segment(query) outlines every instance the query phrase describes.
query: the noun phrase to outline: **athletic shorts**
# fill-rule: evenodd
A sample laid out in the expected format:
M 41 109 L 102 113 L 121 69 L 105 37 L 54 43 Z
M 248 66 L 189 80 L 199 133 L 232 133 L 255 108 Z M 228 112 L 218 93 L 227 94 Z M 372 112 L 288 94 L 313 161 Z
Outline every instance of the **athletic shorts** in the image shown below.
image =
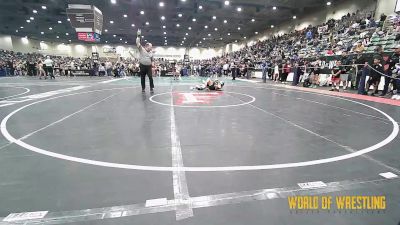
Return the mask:
M 379 76 L 375 76 L 371 77 L 368 81 L 368 84 L 371 85 L 372 84 L 376 84 L 380 82 L 381 77 Z
M 331 79 L 332 83 L 339 83 L 341 80 L 341 78 L 339 77 L 332 77 Z
M 340 77 L 341 80 L 344 81 L 348 81 L 349 74 L 341 74 Z

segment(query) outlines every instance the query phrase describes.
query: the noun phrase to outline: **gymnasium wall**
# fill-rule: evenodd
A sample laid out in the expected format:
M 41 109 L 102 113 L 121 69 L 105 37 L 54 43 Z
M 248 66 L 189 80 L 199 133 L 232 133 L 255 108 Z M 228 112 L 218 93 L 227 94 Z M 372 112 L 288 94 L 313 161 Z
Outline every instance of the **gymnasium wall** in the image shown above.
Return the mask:
M 376 19 L 378 19 L 382 13 L 386 14 L 387 15 L 393 14 L 396 5 L 396 1 L 398 0 L 377 0 L 376 15 Z
M 0 49 L 11 50 L 24 53 L 32 53 L 32 52 L 44 54 L 76 57 L 90 57 L 93 52 L 98 52 L 100 57 L 115 58 L 120 57 L 131 57 L 131 53 L 136 57 L 138 53 L 136 46 L 130 45 L 115 45 L 76 43 L 68 44 L 70 43 L 52 42 L 43 42 L 36 40 L 16 36 L 4 35 L 0 35 Z M 188 51 L 191 59 L 206 59 L 221 55 L 226 50 L 223 48 L 189 48 Z M 185 48 L 169 47 L 155 47 L 155 56 L 161 58 L 172 59 L 170 60 L 177 59 L 178 60 L 183 59 L 186 49 Z M 103 49 L 104 47 L 109 48 L 115 48 L 117 53 L 104 53 Z

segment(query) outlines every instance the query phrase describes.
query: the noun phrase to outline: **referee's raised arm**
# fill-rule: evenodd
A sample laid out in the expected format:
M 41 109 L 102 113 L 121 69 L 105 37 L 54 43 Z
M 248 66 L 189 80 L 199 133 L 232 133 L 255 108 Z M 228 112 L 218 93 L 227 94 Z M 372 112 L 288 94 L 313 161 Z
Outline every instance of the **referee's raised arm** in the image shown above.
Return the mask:
M 140 42 L 141 40 L 140 41 L 141 37 L 141 31 L 139 28 L 137 32 L 136 44 L 139 49 L 139 51 L 142 51 L 142 47 Z

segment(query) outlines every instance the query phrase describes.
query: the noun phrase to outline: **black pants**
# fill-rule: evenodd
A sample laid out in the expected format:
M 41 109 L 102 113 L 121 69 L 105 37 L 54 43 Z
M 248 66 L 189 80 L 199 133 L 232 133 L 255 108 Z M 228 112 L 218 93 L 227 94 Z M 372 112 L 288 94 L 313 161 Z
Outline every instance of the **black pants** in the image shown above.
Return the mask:
M 46 75 L 46 76 L 50 76 L 50 77 L 55 79 L 54 72 L 52 67 L 46 67 L 44 68 Z
M 356 76 L 355 89 L 357 89 L 358 90 L 360 82 L 360 81 L 362 74 L 363 70 L 361 70 L 363 69 L 359 70 Z
M 391 77 L 389 77 L 389 73 L 384 73 L 388 76 L 383 77 L 385 78 L 384 90 L 383 88 L 382 94 L 383 96 L 386 95 L 389 89 L 389 85 L 391 81 Z
M 284 72 L 286 73 L 282 73 L 280 79 L 281 82 L 286 82 L 287 81 L 288 73 Z
M 141 82 L 142 90 L 146 89 L 145 88 L 145 79 L 146 73 L 149 78 L 150 84 L 150 88 L 153 89 L 154 87 L 154 85 L 152 75 L 152 66 L 150 65 L 144 65 L 140 64 L 140 70 Z

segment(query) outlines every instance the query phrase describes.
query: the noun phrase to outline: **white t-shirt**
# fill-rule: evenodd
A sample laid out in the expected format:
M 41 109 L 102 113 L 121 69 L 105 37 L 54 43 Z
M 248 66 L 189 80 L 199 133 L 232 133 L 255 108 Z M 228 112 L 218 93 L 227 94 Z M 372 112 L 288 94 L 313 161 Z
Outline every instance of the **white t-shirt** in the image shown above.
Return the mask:
M 105 65 L 106 69 L 111 69 L 112 67 L 112 63 L 110 62 L 106 62 Z
M 45 59 L 44 62 L 44 63 L 46 66 L 47 67 L 52 67 L 53 65 L 53 60 L 49 59 Z

